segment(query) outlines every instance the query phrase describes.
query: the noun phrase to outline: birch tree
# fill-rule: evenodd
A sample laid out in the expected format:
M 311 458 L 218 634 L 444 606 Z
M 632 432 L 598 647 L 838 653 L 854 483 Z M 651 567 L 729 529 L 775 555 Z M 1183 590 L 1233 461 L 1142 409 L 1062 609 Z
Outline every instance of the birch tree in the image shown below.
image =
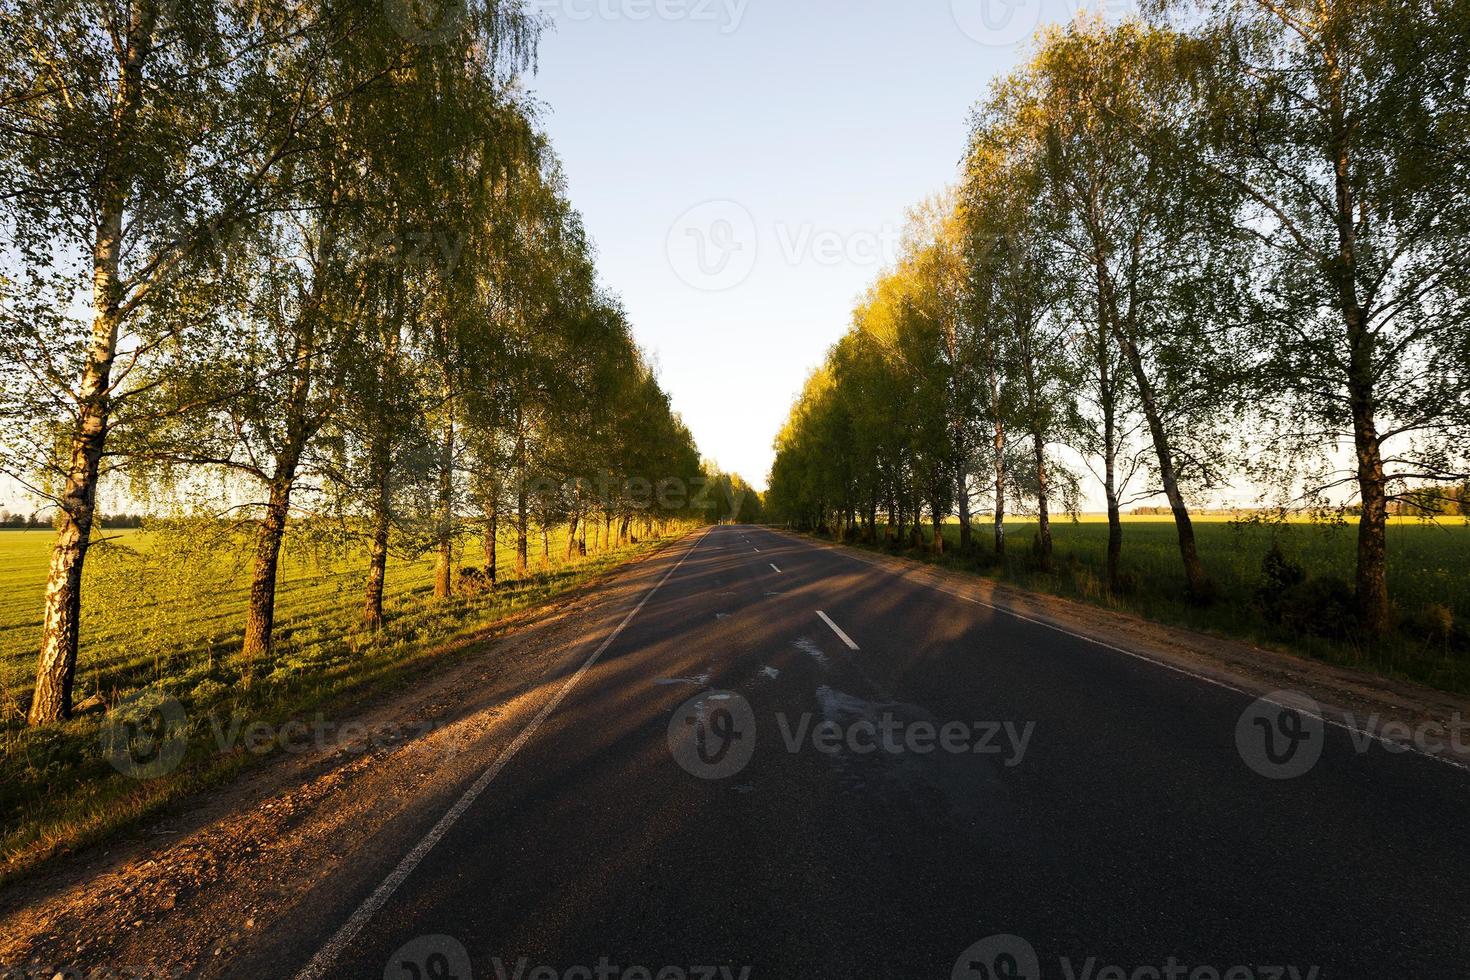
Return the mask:
M 305 87 L 330 38 L 345 38 L 359 29 L 362 10 L 349 5 L 316 18 L 303 8 L 257 9 L 208 2 L 166 3 L 161 0 L 68 4 L 7 0 L 0 10 L 0 208 L 7 259 L 18 272 L 4 298 L 5 470 L 55 505 L 56 538 L 49 568 L 31 725 L 68 717 L 82 612 L 81 579 L 96 511 L 99 482 L 120 461 L 108 450 L 131 422 L 146 425 L 190 407 L 154 397 L 149 411 L 128 418 L 128 402 L 159 393 L 160 363 L 184 342 L 160 298 L 179 277 L 209 275 L 211 252 L 268 203 L 267 189 L 279 168 L 303 149 L 302 131 L 343 93 Z M 275 70 L 284 61 L 297 66 L 291 73 Z
M 1257 340 L 1270 352 L 1265 388 L 1281 393 L 1278 447 L 1288 460 L 1312 450 L 1323 461 L 1317 472 L 1302 474 L 1310 497 L 1350 487 L 1359 509 L 1356 574 L 1358 624 L 1370 637 L 1388 631 L 1392 618 L 1387 579 L 1387 519 L 1390 505 L 1417 484 L 1454 483 L 1470 472 L 1470 346 L 1467 340 L 1467 185 L 1466 70 L 1463 5 L 1393 0 L 1284 1 L 1235 0 L 1210 8 L 1206 36 L 1212 44 L 1199 76 L 1209 96 L 1209 133 L 1198 162 L 1246 198 L 1239 228 L 1258 242 Z M 1349 454 L 1346 466 L 1338 463 L 1339 446 Z
M 1046 168 L 1040 206 L 1058 222 L 1056 241 L 1068 253 L 1073 276 L 1092 285 L 1100 329 L 1105 326 L 1140 407 L 1152 446 L 1157 489 L 1169 502 L 1189 594 L 1197 601 L 1208 601 L 1214 589 L 1199 553 L 1186 495 L 1188 485 L 1210 486 L 1220 482 L 1222 440 L 1216 429 L 1229 414 L 1231 392 L 1238 381 L 1242 314 L 1234 302 L 1241 273 L 1238 242 L 1231 229 L 1236 198 L 1228 189 L 1201 178 L 1185 164 L 1187 150 L 1199 137 L 1200 102 L 1178 66 L 1189 49 L 1182 39 L 1167 31 L 1128 22 L 1115 28 L 1084 18 L 1045 37 L 1035 60 L 1007 81 L 992 98 L 990 132 Z M 1117 509 L 1118 486 L 1108 490 L 1110 511 Z M 1109 535 L 1120 542 L 1121 525 L 1114 524 Z

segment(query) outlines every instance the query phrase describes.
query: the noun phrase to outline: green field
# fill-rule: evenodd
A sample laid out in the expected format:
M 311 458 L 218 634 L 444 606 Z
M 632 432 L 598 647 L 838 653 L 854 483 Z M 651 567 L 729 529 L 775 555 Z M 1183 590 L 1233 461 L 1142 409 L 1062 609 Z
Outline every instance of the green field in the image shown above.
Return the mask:
M 241 643 L 249 586 L 250 558 L 245 549 L 164 547 L 154 534 L 111 530 L 90 552 L 84 589 L 85 606 L 76 700 L 156 680 L 177 685 L 181 657 L 190 669 L 227 655 Z M 278 666 L 333 640 L 353 640 L 362 596 L 366 558 L 351 547 L 337 550 L 289 535 L 283 553 L 277 606 Z M 43 587 L 53 534 L 49 531 L 0 531 L 0 718 L 14 713 L 16 702 L 28 702 L 42 610 Z M 433 592 L 433 560 L 427 557 L 414 561 L 390 560 L 384 607 L 390 619 L 418 610 Z M 505 582 L 514 579 L 514 548 L 506 538 L 498 549 L 499 574 Z M 456 551 L 465 566 L 483 565 L 477 542 L 466 541 L 469 551 Z M 565 530 L 561 529 L 552 542 L 552 571 L 564 554 Z M 537 538 L 531 548 L 532 572 L 545 571 Z M 545 576 L 534 575 L 527 584 L 537 585 Z
M 1172 518 L 1125 518 L 1122 567 L 1132 586 L 1124 596 L 1108 596 L 1104 590 L 1107 528 L 1104 518 L 1053 521 L 1055 569 L 1043 574 L 1031 552 L 1037 528 L 1035 522 L 1007 522 L 1008 560 L 1002 567 L 991 559 L 992 526 L 977 523 L 975 534 L 979 557 L 967 559 L 957 555 L 958 525 L 943 529 L 950 551 L 941 562 L 1026 588 L 1099 604 L 1166 622 L 1290 649 L 1339 664 L 1361 667 L 1463 693 L 1470 691 L 1470 523 L 1455 517 L 1435 524 L 1398 519 L 1389 527 L 1389 584 L 1400 625 L 1395 635 L 1367 646 L 1350 635 L 1350 613 L 1337 608 L 1329 598 L 1352 585 L 1357 525 L 1318 524 L 1304 521 L 1278 525 L 1236 522 L 1226 518 L 1198 518 L 1195 528 L 1202 557 L 1217 586 L 1216 602 L 1203 608 L 1188 604 Z M 1298 600 L 1306 606 L 1286 623 L 1270 621 L 1258 595 L 1264 583 L 1263 560 L 1273 543 L 1307 574 L 1310 583 Z
M 275 723 L 320 712 L 344 712 L 363 697 L 397 686 L 432 659 L 454 655 L 493 623 L 550 599 L 655 545 L 648 541 L 565 562 L 566 530 L 552 537 L 550 562 L 542 559 L 540 538 L 533 541 L 530 574 L 515 579 L 513 546 L 503 540 L 497 555 L 502 584 L 494 593 L 434 600 L 432 560 L 390 561 L 383 632 L 367 633 L 359 624 L 366 559 L 356 547 L 288 536 L 277 603 L 277 645 L 269 663 L 239 663 L 248 585 L 248 541 L 226 539 L 206 548 L 186 527 L 167 532 L 109 531 L 88 557 L 75 701 L 98 697 L 108 706 L 174 699 L 188 712 L 190 748 L 184 764 L 165 778 L 138 780 L 115 771 L 102 750 L 103 712 L 33 731 L 24 727 L 34 670 L 51 531 L 0 531 L 0 802 L 0 881 L 34 866 L 51 854 L 124 826 L 189 792 L 227 778 L 256 757 L 236 752 L 223 757 L 211 740 L 210 719 L 242 719 Z M 483 565 L 478 541 L 466 540 L 462 565 Z

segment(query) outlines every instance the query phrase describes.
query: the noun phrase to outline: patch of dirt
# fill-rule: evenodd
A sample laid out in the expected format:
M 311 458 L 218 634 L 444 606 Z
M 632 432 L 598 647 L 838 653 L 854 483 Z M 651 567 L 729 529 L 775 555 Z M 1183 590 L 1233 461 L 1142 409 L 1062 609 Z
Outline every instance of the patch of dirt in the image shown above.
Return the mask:
M 502 623 L 449 666 L 334 723 L 310 750 L 281 756 L 104 849 L 58 859 L 49 870 L 7 888 L 0 898 L 0 977 L 36 975 L 211 976 L 237 971 L 277 938 L 314 919 L 330 930 L 340 912 L 314 887 L 331 879 L 336 904 L 374 887 L 430 819 L 492 763 L 590 652 L 662 573 L 672 541 L 543 606 Z
M 1073 600 L 1027 591 L 973 574 L 941 568 L 913 559 L 849 548 L 806 536 L 791 535 L 805 542 L 835 550 L 905 578 L 1061 629 L 1256 695 L 1291 692 L 1307 695 L 1317 702 L 1328 720 L 1378 732 L 1393 722 L 1415 730 L 1429 723 L 1448 733 L 1458 727 L 1462 734 L 1458 752 L 1454 740 L 1445 740 L 1441 756 L 1470 766 L 1470 728 L 1470 700 L 1426 686 L 1315 660 L 1234 640 L 1158 623 Z

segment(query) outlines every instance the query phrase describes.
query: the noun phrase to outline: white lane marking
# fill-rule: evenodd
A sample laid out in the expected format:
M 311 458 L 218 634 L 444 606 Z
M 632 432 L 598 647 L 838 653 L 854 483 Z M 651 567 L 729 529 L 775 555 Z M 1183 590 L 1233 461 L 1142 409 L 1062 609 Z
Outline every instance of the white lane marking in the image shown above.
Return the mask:
M 778 574 L 784 574 L 780 568 L 773 563 L 769 563 L 771 568 Z
M 754 548 L 754 549 L 756 553 L 760 553 L 760 549 L 757 547 L 758 548 Z
M 547 718 L 659 590 L 704 540 L 700 537 L 606 638 L 533 719 L 465 793 L 461 796 L 430 831 L 400 862 L 378 888 L 328 941 L 297 976 L 297 980 L 313 980 L 326 974 L 360 931 L 387 902 L 399 887 L 528 741 Z
M 824 612 L 818 609 L 817 614 L 837 635 L 849 649 L 855 651 L 859 650 L 858 645 Z
M 1208 684 L 1309 716 L 1354 735 L 1372 740 L 1396 752 L 1402 752 L 1406 744 L 1411 753 L 1470 773 L 1470 764 L 1448 756 L 1431 753 L 1409 743 L 1396 742 L 1380 734 L 1365 730 L 1343 720 L 1331 718 L 1323 714 L 1304 711 L 1297 705 L 1282 704 L 1251 690 L 1214 677 L 1185 668 L 1157 658 L 1112 644 L 943 587 L 918 577 L 910 579 L 899 570 L 849 553 L 834 546 L 820 545 L 826 550 L 942 593 L 1011 617 L 1046 628 L 1093 645 L 1203 682 Z M 812 547 L 819 546 L 806 541 Z

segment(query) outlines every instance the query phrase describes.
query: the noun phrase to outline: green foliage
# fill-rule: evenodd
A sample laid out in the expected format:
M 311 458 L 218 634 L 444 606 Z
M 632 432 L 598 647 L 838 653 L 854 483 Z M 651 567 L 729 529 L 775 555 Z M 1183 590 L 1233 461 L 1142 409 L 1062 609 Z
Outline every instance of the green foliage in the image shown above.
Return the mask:
M 1203 606 L 1221 596 L 1189 515 L 1210 492 L 1244 482 L 1283 511 L 1357 517 L 1357 553 L 1338 568 L 1284 583 L 1289 564 L 1273 556 L 1257 612 L 1290 633 L 1381 636 L 1393 631 L 1388 514 L 1449 515 L 1463 509 L 1462 485 L 1470 474 L 1470 254 L 1462 246 L 1470 227 L 1464 94 L 1469 72 L 1462 6 L 1377 1 L 1330 3 L 1218 0 L 1183 17 L 1113 23 L 1088 13 L 1042 34 L 1029 60 L 996 83 L 975 109 L 960 191 L 910 231 L 904 260 L 883 274 L 856 311 L 852 327 L 809 380 L 778 437 L 768 496 L 770 514 L 796 528 L 903 544 L 958 515 L 969 551 L 975 502 L 989 503 L 1001 555 L 1007 511 L 1037 515 L 1033 554 L 1044 569 L 1053 557 L 1050 507 L 1077 508 L 1080 459 L 1101 485 L 1109 512 L 1163 496 L 1173 517 L 1189 595 Z M 1116 523 L 1103 591 L 1128 595 L 1120 556 L 1135 545 Z
M 737 474 L 724 473 L 713 461 L 705 461 L 700 479 L 704 482 L 691 505 L 699 511 L 705 519 L 726 523 L 751 524 L 760 523 L 763 516 L 763 503 L 761 494 L 751 487 Z
M 422 23 L 413 4 L 350 0 L 324 8 L 125 0 L 117 9 L 15 0 L 0 6 L 0 252 L 0 469 L 46 499 L 58 526 L 31 713 L 37 725 L 66 719 L 80 650 L 91 650 L 79 623 L 112 625 L 77 598 L 77 581 L 107 611 L 131 594 L 139 609 L 123 652 L 171 684 L 166 643 L 214 589 L 252 588 L 250 601 L 195 644 L 212 652 L 244 632 L 243 655 L 266 661 L 278 642 L 287 663 L 261 666 L 264 676 L 333 663 L 313 635 L 273 630 L 282 555 L 326 567 L 351 555 L 369 570 L 362 603 L 340 588 L 341 607 L 381 621 L 387 564 L 435 552 L 437 597 L 448 601 L 461 538 L 509 516 L 523 555 L 530 537 L 617 519 L 621 541 L 654 535 L 696 515 L 686 490 L 700 475 L 698 450 L 635 341 L 620 303 L 599 283 L 594 253 L 521 75 L 533 64 L 542 21 L 522 3 L 483 0 L 451 5 L 442 23 Z M 202 513 L 203 518 L 156 526 L 147 551 L 85 546 L 97 521 L 93 500 L 125 490 L 153 513 Z M 637 492 L 673 481 L 683 494 Z
M 1320 636 L 1341 641 L 1350 638 L 1355 631 L 1355 623 L 1352 587 L 1339 575 L 1327 574 L 1308 579 L 1286 591 L 1281 598 L 1278 617 L 1279 624 L 1294 634 Z

